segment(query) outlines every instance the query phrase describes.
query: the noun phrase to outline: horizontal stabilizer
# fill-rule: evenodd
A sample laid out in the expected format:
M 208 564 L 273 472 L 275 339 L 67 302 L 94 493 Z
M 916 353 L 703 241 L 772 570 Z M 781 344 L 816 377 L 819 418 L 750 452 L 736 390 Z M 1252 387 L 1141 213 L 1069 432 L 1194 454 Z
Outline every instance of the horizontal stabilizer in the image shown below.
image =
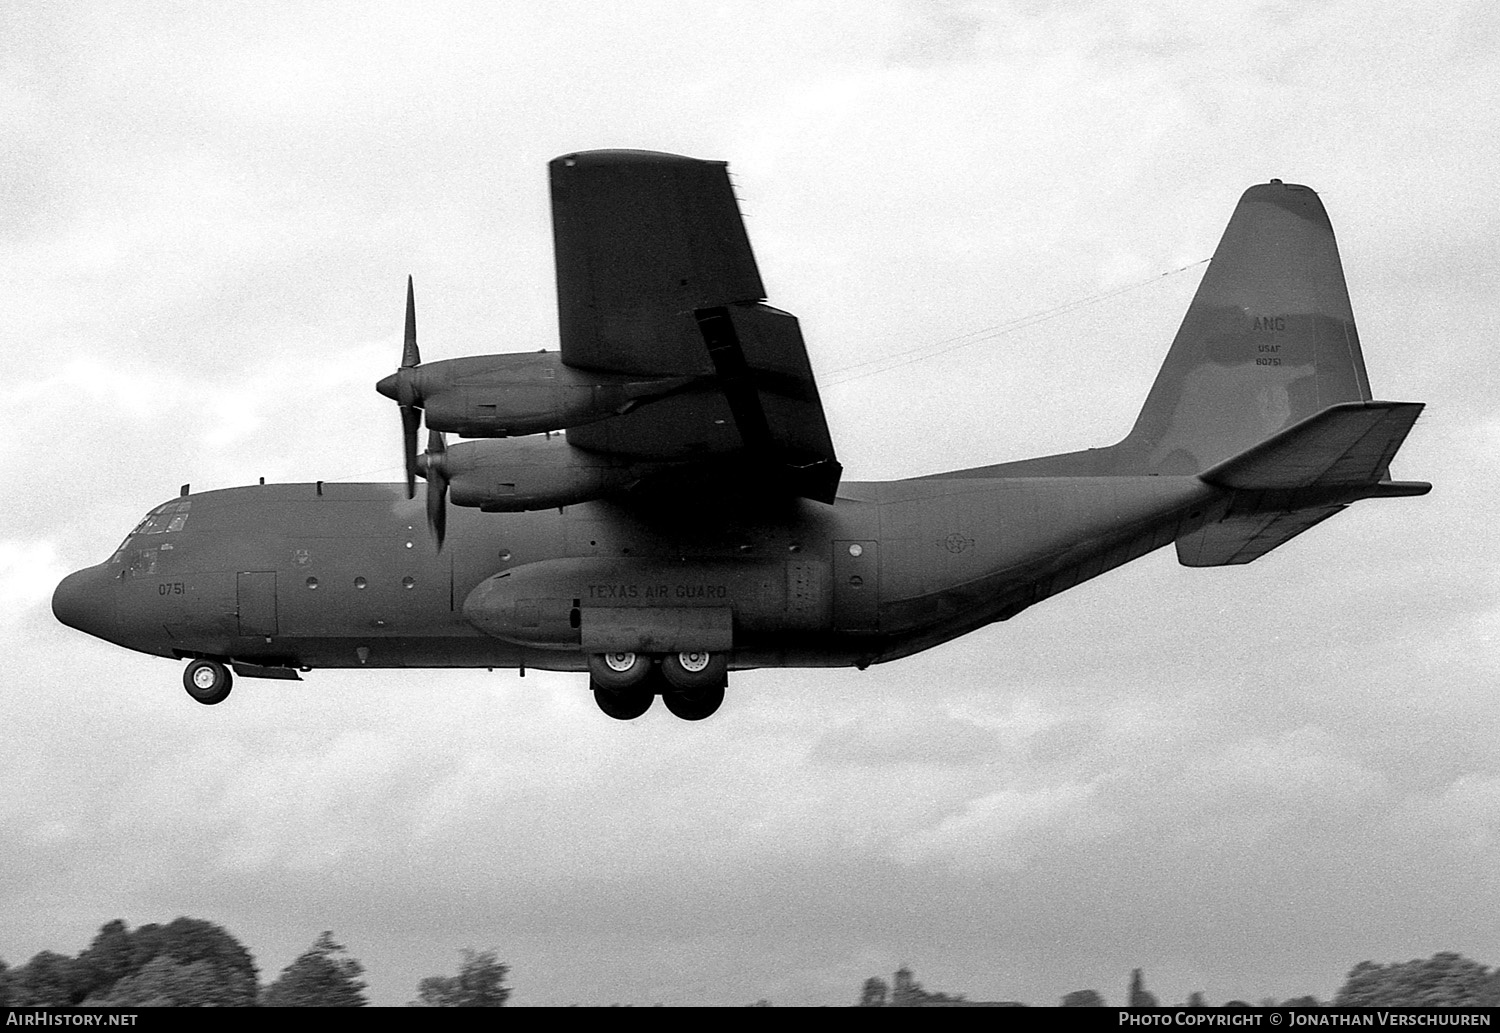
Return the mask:
M 1288 512 L 1262 513 L 1229 518 L 1207 526 L 1178 540 L 1176 544 L 1179 561 L 1183 566 L 1202 567 L 1244 564 L 1257 559 L 1310 528 L 1346 508 L 1343 504 Z
M 1335 404 L 1202 473 L 1200 478 L 1216 487 L 1254 491 L 1343 486 L 1371 485 L 1386 478 L 1389 464 L 1424 407 L 1422 403 L 1371 401 Z
M 1201 479 L 1216 487 L 1240 492 L 1226 517 L 1177 540 L 1178 559 L 1184 566 L 1201 567 L 1250 563 L 1345 508 L 1348 503 L 1363 498 L 1396 497 L 1425 494 L 1431 486 L 1423 482 L 1395 482 L 1388 479 L 1389 465 L 1423 408 L 1422 403 L 1370 401 L 1340 403 L 1326 408 L 1201 474 Z

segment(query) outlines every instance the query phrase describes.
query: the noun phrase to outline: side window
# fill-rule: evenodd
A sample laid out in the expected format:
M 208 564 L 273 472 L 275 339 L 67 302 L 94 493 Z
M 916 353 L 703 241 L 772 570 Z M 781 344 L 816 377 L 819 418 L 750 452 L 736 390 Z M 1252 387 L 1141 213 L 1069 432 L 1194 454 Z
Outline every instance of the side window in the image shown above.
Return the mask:
M 151 575 L 156 573 L 158 550 L 154 548 L 138 550 L 129 557 L 129 563 L 124 572 L 124 576 L 131 577 Z

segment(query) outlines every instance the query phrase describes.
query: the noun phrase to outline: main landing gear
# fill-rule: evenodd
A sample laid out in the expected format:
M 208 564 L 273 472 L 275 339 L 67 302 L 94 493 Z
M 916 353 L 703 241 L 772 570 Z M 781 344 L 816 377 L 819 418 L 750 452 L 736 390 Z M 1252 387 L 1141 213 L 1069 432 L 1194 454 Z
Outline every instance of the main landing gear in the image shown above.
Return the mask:
M 710 717 L 723 702 L 727 680 L 727 656 L 703 651 L 687 651 L 654 658 L 645 654 L 618 652 L 591 655 L 589 659 L 590 684 L 596 703 L 605 714 L 617 720 L 632 720 L 641 716 L 650 708 L 656 695 L 660 695 L 669 712 L 680 719 L 695 721 Z
M 230 695 L 234 678 L 231 673 L 223 664 L 213 660 L 199 659 L 191 661 L 184 672 L 184 685 L 189 695 L 200 704 L 212 705 L 220 703 Z

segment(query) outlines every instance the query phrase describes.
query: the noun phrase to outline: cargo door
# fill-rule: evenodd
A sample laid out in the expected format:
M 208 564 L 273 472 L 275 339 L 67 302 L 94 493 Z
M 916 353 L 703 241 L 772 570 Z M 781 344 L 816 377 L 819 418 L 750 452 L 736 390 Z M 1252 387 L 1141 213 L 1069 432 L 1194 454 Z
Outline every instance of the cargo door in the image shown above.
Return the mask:
M 837 630 L 860 631 L 872 631 L 878 628 L 879 580 L 878 542 L 869 540 L 859 541 L 838 540 L 834 543 L 833 566 L 834 625 Z
M 276 572 L 239 572 L 237 580 L 237 610 L 240 635 L 268 637 L 278 634 L 276 594 Z

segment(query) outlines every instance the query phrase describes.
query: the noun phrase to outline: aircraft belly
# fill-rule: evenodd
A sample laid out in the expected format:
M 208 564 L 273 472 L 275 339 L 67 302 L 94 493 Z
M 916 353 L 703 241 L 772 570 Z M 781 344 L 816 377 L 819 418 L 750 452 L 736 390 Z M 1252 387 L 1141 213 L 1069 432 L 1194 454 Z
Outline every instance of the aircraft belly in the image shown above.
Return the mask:
M 544 668 L 547 664 L 534 662 L 530 655 L 515 645 L 480 635 L 466 625 L 463 629 L 451 634 L 433 633 L 421 635 L 333 634 L 315 636 L 283 636 L 274 640 L 274 651 L 269 655 L 278 662 L 292 666 L 319 668 L 514 668 L 522 666 Z

